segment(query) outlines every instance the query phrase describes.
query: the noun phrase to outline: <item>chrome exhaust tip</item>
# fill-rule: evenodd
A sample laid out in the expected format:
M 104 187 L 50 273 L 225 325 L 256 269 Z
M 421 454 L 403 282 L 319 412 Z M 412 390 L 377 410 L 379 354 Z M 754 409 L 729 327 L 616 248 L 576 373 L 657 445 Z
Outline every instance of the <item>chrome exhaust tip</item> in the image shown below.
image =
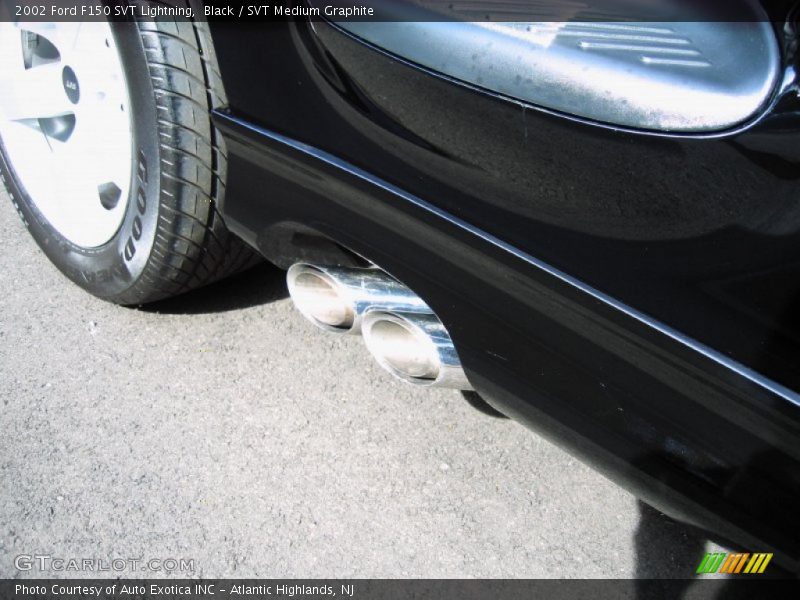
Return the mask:
M 341 290 L 334 279 L 322 269 L 310 265 L 296 264 L 289 268 L 287 275 L 287 284 L 290 295 L 297 309 L 309 320 L 320 328 L 336 332 L 348 332 L 352 330 L 355 323 L 355 310 L 353 304 Z
M 427 304 L 411 290 L 378 268 L 353 269 L 297 263 L 287 271 L 287 284 L 294 304 L 307 319 L 322 329 L 339 333 L 362 333 L 368 349 L 382 367 L 403 381 L 419 386 L 442 387 L 464 390 L 473 390 L 464 373 L 449 333 Z
M 362 334 L 367 347 L 379 364 L 397 378 L 414 385 L 469 390 L 473 389 L 466 377 L 451 338 L 445 327 L 434 314 L 390 312 L 379 310 L 370 310 L 363 316 Z
M 294 304 L 307 319 L 324 330 L 340 333 L 358 334 L 361 330 L 361 324 L 364 314 L 371 308 L 409 312 L 430 312 L 429 308 L 416 294 L 378 268 L 359 269 L 321 266 L 302 263 L 296 263 L 287 271 L 287 285 Z

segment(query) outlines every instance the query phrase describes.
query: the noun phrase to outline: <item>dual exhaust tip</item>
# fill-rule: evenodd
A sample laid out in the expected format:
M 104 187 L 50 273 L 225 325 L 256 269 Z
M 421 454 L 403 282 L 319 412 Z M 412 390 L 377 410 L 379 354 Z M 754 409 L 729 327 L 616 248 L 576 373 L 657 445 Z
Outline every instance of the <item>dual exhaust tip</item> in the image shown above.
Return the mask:
M 461 366 L 460 360 L 447 330 L 430 308 L 411 290 L 378 268 L 357 269 L 321 266 L 299 263 L 292 266 L 287 273 L 287 284 L 294 304 L 305 317 L 323 330 L 338 333 L 361 334 L 369 351 L 381 366 L 399 379 L 418 386 L 442 387 L 466 390 L 472 389 Z

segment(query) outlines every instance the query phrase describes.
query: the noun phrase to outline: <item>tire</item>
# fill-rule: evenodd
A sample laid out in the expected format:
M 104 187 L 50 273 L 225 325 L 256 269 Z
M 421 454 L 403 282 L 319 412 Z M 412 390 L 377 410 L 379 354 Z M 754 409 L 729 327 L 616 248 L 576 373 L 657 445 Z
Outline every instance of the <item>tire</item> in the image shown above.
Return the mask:
M 138 305 L 184 293 L 256 264 L 262 259 L 227 230 L 218 210 L 225 194 L 226 154 L 223 140 L 211 122 L 210 110 L 227 102 L 207 25 L 199 22 L 160 20 L 109 24 L 127 88 L 132 139 L 129 191 L 118 229 L 109 240 L 95 247 L 80 246 L 54 227 L 27 193 L 15 171 L 13 156 L 8 156 L 0 138 L 0 173 L 15 207 L 37 243 L 59 270 L 74 282 L 97 297 L 122 305 Z

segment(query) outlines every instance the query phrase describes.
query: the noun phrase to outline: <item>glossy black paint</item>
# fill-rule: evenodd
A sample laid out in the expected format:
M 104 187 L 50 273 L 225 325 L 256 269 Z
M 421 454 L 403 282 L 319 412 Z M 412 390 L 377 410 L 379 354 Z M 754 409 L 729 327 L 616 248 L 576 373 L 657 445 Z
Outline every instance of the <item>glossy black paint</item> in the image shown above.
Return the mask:
M 776 559 L 796 570 L 800 555 L 800 401 L 798 301 L 800 297 L 800 132 L 796 91 L 787 86 L 769 117 L 745 132 L 709 139 L 644 135 L 575 121 L 443 80 L 369 48 L 323 23 L 229 27 L 218 23 L 213 31 L 232 109 L 216 117 L 230 147 L 229 186 L 223 213 L 233 231 L 280 262 L 293 257 L 275 255 L 274 234 L 300 224 L 381 265 L 424 297 L 449 328 L 474 387 L 498 407 L 573 451 L 653 504 L 728 537 L 750 550 L 777 552 Z

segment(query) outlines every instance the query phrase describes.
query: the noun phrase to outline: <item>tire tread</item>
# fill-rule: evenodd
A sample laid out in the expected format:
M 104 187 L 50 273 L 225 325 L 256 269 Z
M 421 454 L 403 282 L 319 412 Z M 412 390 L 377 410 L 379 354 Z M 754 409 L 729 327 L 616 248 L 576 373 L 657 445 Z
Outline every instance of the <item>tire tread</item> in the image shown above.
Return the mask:
M 261 262 L 262 258 L 227 230 L 218 208 L 224 195 L 227 158 L 223 140 L 211 121 L 210 111 L 227 102 L 208 29 L 205 23 L 180 20 L 172 21 L 158 20 L 137 22 L 153 84 L 158 115 L 161 185 L 161 193 L 156 238 L 145 268 L 135 284 L 115 300 L 124 304 L 142 304 L 177 295 L 213 282 Z

